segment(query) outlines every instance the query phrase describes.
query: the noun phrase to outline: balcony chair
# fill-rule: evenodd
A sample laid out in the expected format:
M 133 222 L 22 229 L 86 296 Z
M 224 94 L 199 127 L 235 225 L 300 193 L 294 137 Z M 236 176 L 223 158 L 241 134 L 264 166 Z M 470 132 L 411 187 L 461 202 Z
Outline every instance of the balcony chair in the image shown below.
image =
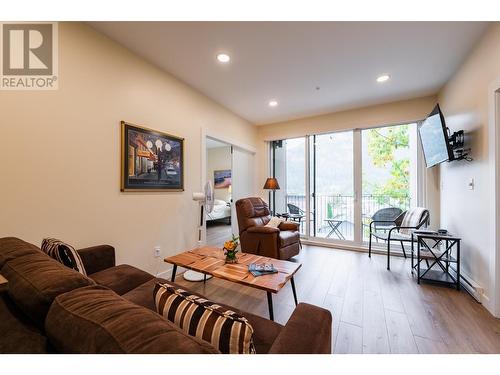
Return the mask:
M 289 203 L 287 205 L 289 212 L 288 219 L 299 222 L 299 227 L 302 221 L 302 220 L 305 216 L 305 211 L 293 204 Z
M 403 212 L 401 208 L 395 207 L 388 207 L 377 210 L 371 217 L 367 215 L 363 216 L 371 221 L 369 222 L 374 222 L 373 229 L 375 232 L 379 231 L 383 231 L 385 232 L 389 230 L 396 225 L 397 225 L 396 221 L 400 216 Z M 369 224 L 364 224 L 363 222 L 363 226 L 369 227 Z
M 281 223 L 278 228 L 270 227 L 266 226 L 271 217 L 268 205 L 260 198 L 256 197 L 239 199 L 235 204 L 238 222 L 241 247 L 243 252 L 284 260 L 287 260 L 294 256 L 299 254 L 300 248 L 300 243 L 299 224 L 288 221 Z
M 404 245 L 404 242 L 412 243 L 412 232 L 417 230 L 425 226 L 429 225 L 430 219 L 430 213 L 426 208 L 416 207 L 402 213 L 394 220 L 374 220 L 370 223 L 369 244 L 369 257 L 371 257 L 372 237 L 387 242 L 387 269 L 390 270 L 390 249 L 391 241 L 396 241 L 400 243 L 403 251 L 404 256 L 406 259 L 406 253 Z M 387 226 L 383 232 L 378 232 L 374 229 L 376 224 L 386 224 Z M 393 225 L 389 228 L 387 227 Z

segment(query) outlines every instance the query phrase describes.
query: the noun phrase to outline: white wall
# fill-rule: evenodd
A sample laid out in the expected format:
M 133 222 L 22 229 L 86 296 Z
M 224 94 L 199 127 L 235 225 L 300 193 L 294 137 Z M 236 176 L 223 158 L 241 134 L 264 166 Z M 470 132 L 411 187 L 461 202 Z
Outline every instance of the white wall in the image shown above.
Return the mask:
M 438 99 L 449 127 L 452 131 L 464 129 L 469 137 L 474 161 L 470 163 L 463 161 L 442 164 L 441 169 L 441 225 L 463 238 L 462 264 L 464 272 L 485 289 L 483 304 L 493 313 L 500 299 L 500 286 L 496 285 L 496 299 L 495 295 L 495 235 L 498 229 L 495 225 L 494 157 L 494 148 L 499 146 L 488 139 L 493 123 L 490 123 L 489 112 L 489 104 L 492 94 L 491 86 L 494 81 L 500 82 L 500 23 L 494 23 L 487 31 L 480 42 L 458 71 L 439 93 Z M 469 190 L 467 184 L 472 177 L 475 182 L 475 190 Z M 500 316 L 500 309 L 496 308 L 496 315 Z
M 211 181 L 214 186 L 214 171 L 219 170 L 231 170 L 232 166 L 231 147 L 229 146 L 223 146 L 225 147 L 207 148 L 207 181 Z M 222 189 L 214 189 L 214 195 L 215 199 L 223 200 L 229 202 L 231 198 L 231 195 L 228 188 L 224 188 Z
M 255 171 L 255 154 L 248 150 L 238 147 L 233 146 L 232 159 L 232 197 L 234 204 L 240 199 L 255 196 L 255 190 L 253 186 L 254 180 L 253 175 L 249 171 Z M 239 234 L 239 230 L 235 204 L 231 205 L 232 220 L 231 218 L 232 232 L 235 235 Z
M 164 257 L 196 246 L 198 204 L 192 201 L 192 192 L 201 190 L 202 170 L 202 135 L 204 131 L 256 147 L 256 128 L 252 125 L 170 75 L 148 63 L 131 52 L 83 23 L 59 23 L 59 91 L 0 91 L 0 126 L 2 137 L 2 162 L 0 166 L 0 236 L 17 236 L 39 245 L 43 237 L 54 236 L 80 247 L 108 243 L 116 247 L 118 263 L 129 263 L 150 272 L 163 271 L 169 267 L 159 258 L 153 258 L 153 246 L 161 245 Z M 120 193 L 120 119 L 139 124 L 185 138 L 185 191 L 160 193 Z

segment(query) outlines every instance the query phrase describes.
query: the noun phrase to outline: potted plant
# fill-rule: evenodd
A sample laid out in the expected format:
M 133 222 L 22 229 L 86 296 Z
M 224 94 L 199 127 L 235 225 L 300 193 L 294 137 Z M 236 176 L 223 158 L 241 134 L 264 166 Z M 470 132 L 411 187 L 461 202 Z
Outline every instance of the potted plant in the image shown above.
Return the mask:
M 223 248 L 224 254 L 226 257 L 225 261 L 227 262 L 225 263 L 237 263 L 237 259 L 236 255 L 239 250 L 238 251 L 239 241 L 239 237 L 238 237 L 233 234 L 232 239 L 225 242 Z

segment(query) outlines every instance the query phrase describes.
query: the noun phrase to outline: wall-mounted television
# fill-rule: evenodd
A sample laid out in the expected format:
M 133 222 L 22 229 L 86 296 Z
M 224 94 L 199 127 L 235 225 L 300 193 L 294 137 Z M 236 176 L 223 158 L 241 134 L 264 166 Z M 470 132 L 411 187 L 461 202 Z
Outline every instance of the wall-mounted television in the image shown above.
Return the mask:
M 455 160 L 452 146 L 449 137 L 448 130 L 446 126 L 444 117 L 438 104 L 422 123 L 419 128 L 419 133 L 427 168 L 430 168 L 443 162 Z

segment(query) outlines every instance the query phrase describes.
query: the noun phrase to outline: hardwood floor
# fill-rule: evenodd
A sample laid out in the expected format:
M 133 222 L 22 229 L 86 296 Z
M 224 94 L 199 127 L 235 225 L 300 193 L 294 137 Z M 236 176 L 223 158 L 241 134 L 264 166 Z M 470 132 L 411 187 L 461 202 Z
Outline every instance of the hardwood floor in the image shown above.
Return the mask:
M 328 308 L 333 314 L 332 346 L 335 353 L 500 353 L 500 320 L 495 318 L 465 292 L 430 284 L 417 284 L 410 273 L 410 261 L 395 256 L 391 260 L 391 271 L 386 270 L 386 256 L 374 255 L 369 259 L 368 254 L 313 246 L 305 246 L 295 260 L 304 264 L 295 277 L 299 302 L 305 302 Z M 190 283 L 178 277 L 178 282 L 213 299 L 268 318 L 267 302 L 265 292 L 213 278 L 206 283 Z M 273 296 L 275 320 L 284 325 L 294 310 L 292 291 L 289 283 L 278 294 Z
M 207 224 L 207 245 L 212 246 L 218 246 L 222 247 L 224 242 L 231 239 L 232 232 L 231 225 L 224 223 L 219 223 L 215 223 Z

